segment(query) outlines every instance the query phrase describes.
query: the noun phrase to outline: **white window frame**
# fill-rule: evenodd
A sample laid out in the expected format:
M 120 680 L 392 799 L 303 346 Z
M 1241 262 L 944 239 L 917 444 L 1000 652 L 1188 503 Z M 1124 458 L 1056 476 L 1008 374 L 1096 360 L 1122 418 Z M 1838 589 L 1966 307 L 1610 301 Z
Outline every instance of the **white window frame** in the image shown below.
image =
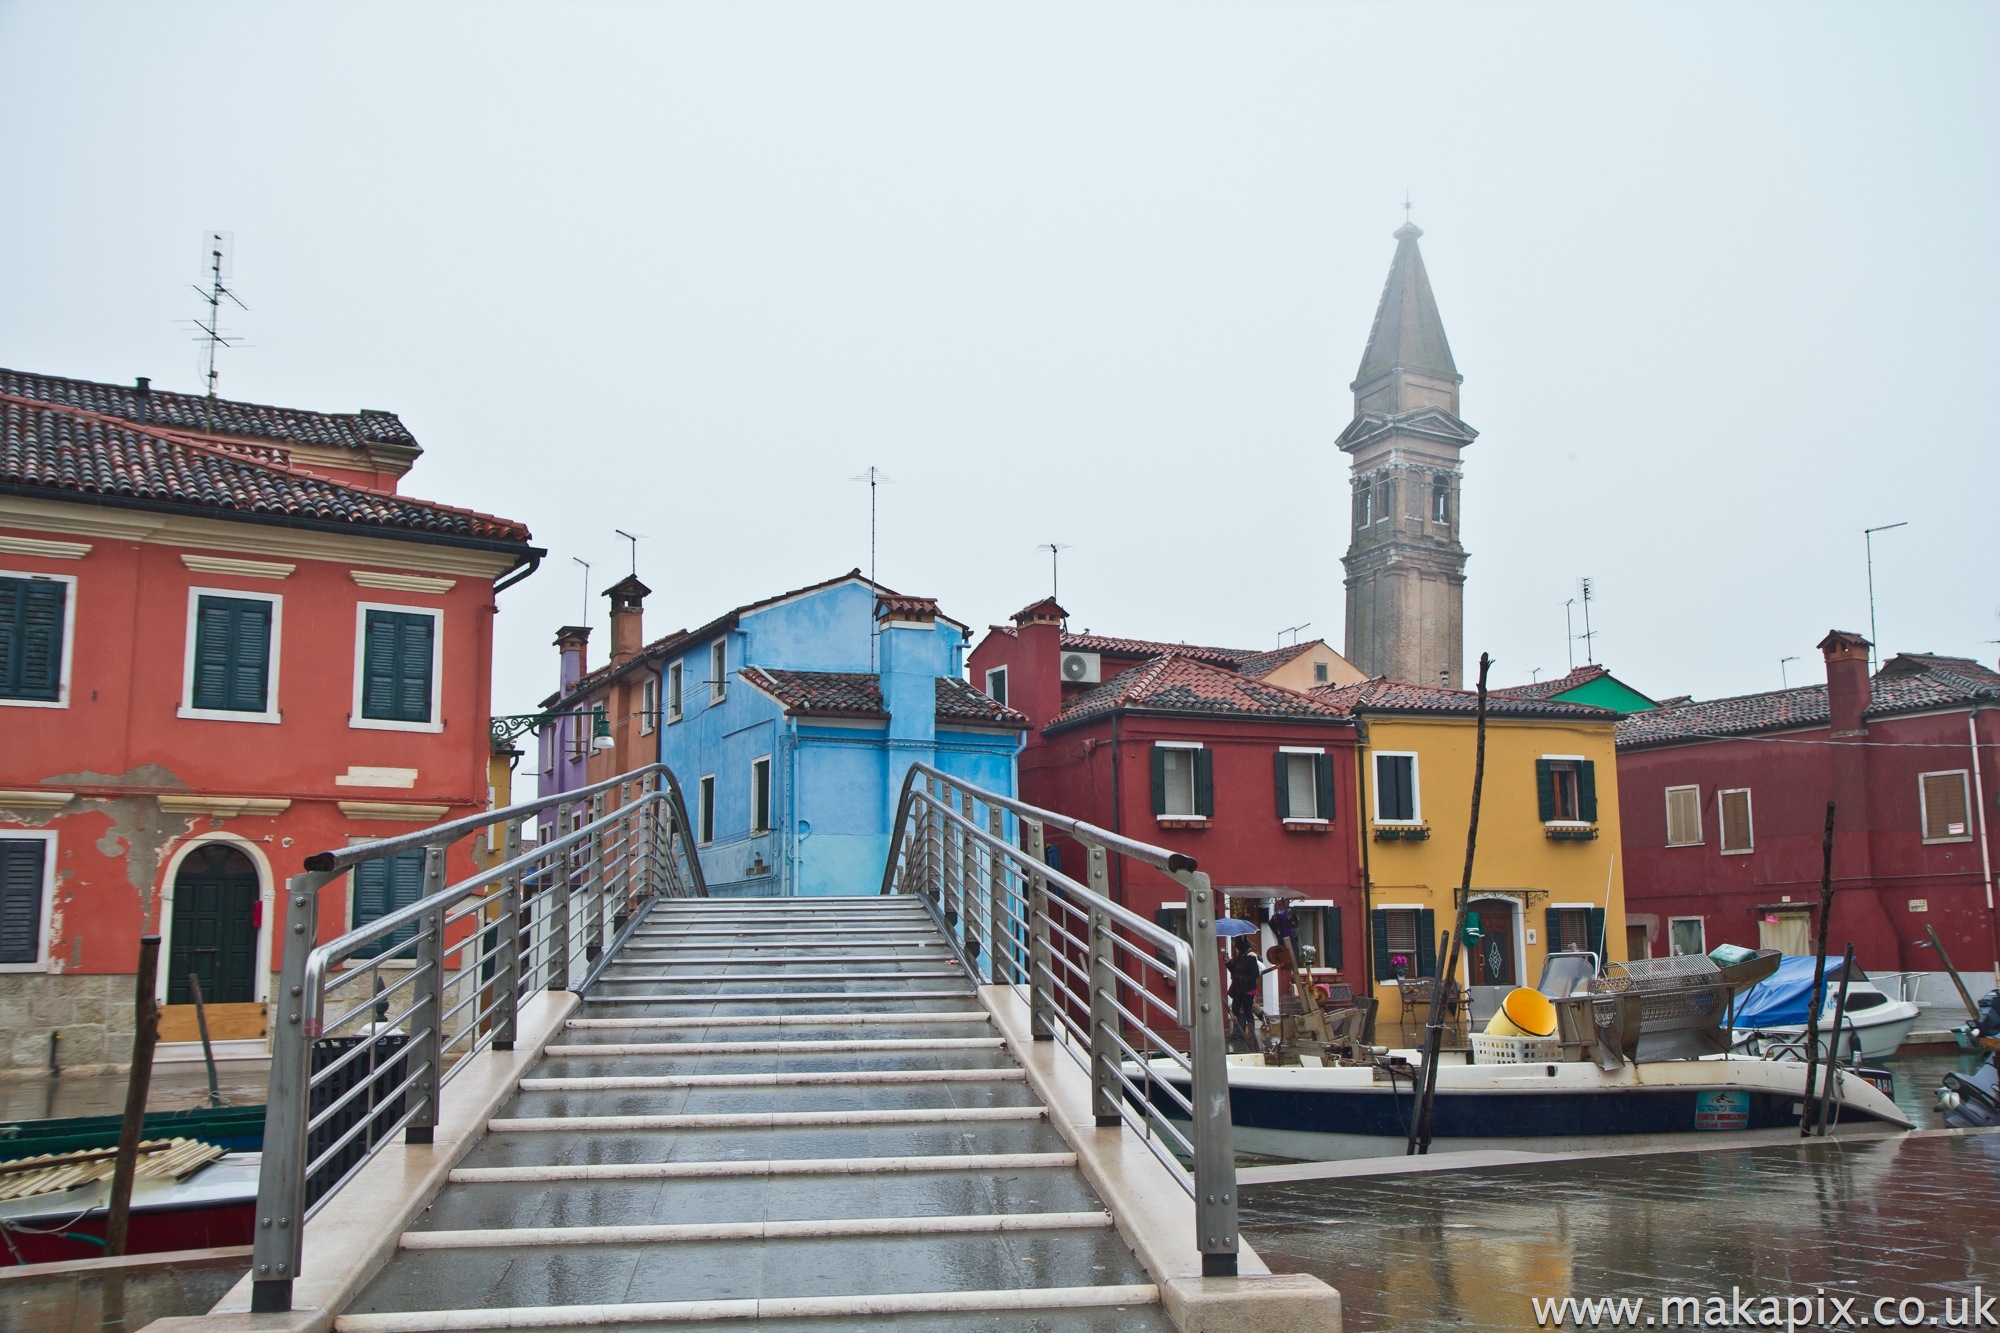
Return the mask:
M 1182 822 L 1206 818 L 1199 812 L 1198 765 L 1190 758 L 1189 789 L 1191 808 L 1187 813 L 1164 812 L 1156 815 L 1156 820 Z M 1156 741 L 1152 743 L 1155 749 L 1197 752 L 1207 748 L 1200 742 Z
M 750 834 L 754 837 L 771 833 L 775 810 L 775 795 L 774 776 L 771 771 L 772 755 L 766 754 L 752 758 L 750 765 Z M 766 808 L 764 825 L 760 828 L 757 822 L 756 800 L 757 794 L 757 771 L 760 766 L 765 769 Z
M 189 591 L 185 640 L 182 700 L 177 714 L 180 718 L 276 724 L 282 721 L 279 703 L 280 654 L 283 602 L 283 595 L 231 589 L 190 586 Z M 201 596 L 212 596 L 243 600 L 265 601 L 271 604 L 270 641 L 268 648 L 267 705 L 265 712 L 254 713 L 231 710 L 197 709 L 192 705 L 198 628 L 198 608 Z
M 1921 841 L 1925 844 L 1942 844 L 1974 841 L 1973 823 L 1976 813 L 1969 772 L 1961 769 L 1919 773 L 1918 778 Z M 1928 802 L 1926 778 L 1956 776 L 1960 782 L 1966 816 L 1966 833 L 1959 835 L 1929 836 Z
M 1390 751 L 1370 751 L 1374 761 L 1386 757 L 1408 757 L 1411 761 L 1412 819 L 1388 819 L 1381 814 L 1381 785 L 1379 764 L 1372 763 L 1371 801 L 1375 823 L 1395 827 L 1414 827 L 1422 824 L 1420 758 L 1418 752 Z
M 1331 822 L 1330 817 L 1318 811 L 1317 771 L 1315 770 L 1313 789 L 1315 816 L 1310 817 L 1287 814 L 1282 822 L 1286 824 L 1309 825 L 1325 825 Z M 1316 756 L 1325 756 L 1327 752 L 1324 747 L 1310 747 L 1280 746 L 1277 753 Z M 1287 809 L 1290 809 L 1289 767 L 1287 773 Z
M 67 709 L 70 703 L 72 665 L 78 583 L 77 575 L 0 569 L 0 577 L 61 582 L 67 584 L 57 700 L 0 699 L 0 706 L 10 707 Z
M 714 809 L 715 803 L 716 779 L 714 773 L 703 775 L 697 779 L 697 805 L 696 822 L 697 844 L 701 846 L 713 845 L 715 841 L 716 821 Z
M 1667 847 L 1678 847 L 1701 846 L 1705 844 L 1705 832 L 1699 784 L 1681 784 L 1665 788 L 1663 797 L 1667 818 Z M 1672 841 L 1672 799 L 1675 792 L 1691 791 L 1695 793 L 1694 809 L 1695 835 L 1691 841 L 1679 842 Z
M 641 684 L 640 713 L 640 735 L 649 735 L 655 732 L 659 707 L 659 678 L 650 672 L 643 675 Z
M 1705 917 L 1698 916 L 1669 916 L 1668 921 L 1666 943 L 1669 957 L 1673 956 L 1674 939 L 1673 928 L 1676 923 L 1692 921 L 1700 927 L 1704 957 L 1706 952 Z
M 986 695 L 1001 702 L 1006 706 L 1006 702 L 1002 695 L 996 694 L 993 688 L 995 677 L 999 678 L 1004 693 L 1008 679 L 1008 669 L 1005 665 L 986 670 L 984 674 L 985 690 Z
M 359 601 L 356 605 L 355 640 L 353 663 L 353 682 L 349 728 L 435 734 L 445 730 L 441 704 L 444 674 L 443 663 L 445 628 L 444 608 Z M 434 619 L 430 723 L 416 723 L 364 718 L 362 714 L 366 653 L 366 617 L 370 610 L 428 615 Z
M 710 693 L 709 700 L 711 704 L 722 702 L 726 696 L 726 684 L 728 673 L 728 639 L 726 633 L 710 644 L 708 649 L 710 681 Z
M 1751 788 L 1718 789 L 1718 843 L 1720 855 L 1728 856 L 1752 854 L 1755 850 L 1754 817 L 1754 805 Z M 1749 836 L 1748 845 L 1740 848 L 1730 848 L 1722 844 L 1727 835 L 1727 824 L 1722 805 L 1723 797 L 1739 793 L 1745 797 L 1746 831 Z
M 1369 910 L 1387 913 L 1408 912 L 1413 916 L 1412 926 L 1417 944 L 1407 951 L 1413 971 L 1421 951 L 1422 938 L 1420 913 L 1425 910 L 1433 910 L 1423 904 L 1405 903 L 1384 903 L 1375 905 Z M 1401 979 L 1393 976 L 1376 979 L 1379 985 L 1397 986 Z M 1372 953 L 1372 917 L 1368 923 L 1370 938 L 1370 948 Z M 1400 951 L 1391 943 L 1387 949 L 1392 955 Z M 1442 959 L 1438 965 L 1442 969 Z
M 675 661 L 668 666 L 667 676 L 666 720 L 668 724 L 680 723 L 684 716 L 684 665 L 682 661 Z
M 1551 754 L 1538 755 L 1540 760 L 1553 764 L 1560 763 L 1580 765 L 1589 761 L 1583 755 Z M 1557 818 L 1544 821 L 1545 825 L 1551 827 L 1586 828 L 1591 826 L 1591 821 L 1580 818 Z M 1570 770 L 1575 773 L 1577 785 L 1576 792 L 1579 817 L 1581 812 L 1581 768 Z M 1553 769 L 1551 769 L 1551 781 L 1553 790 Z
M 52 830 L 39 830 L 10 827 L 0 831 L 0 840 L 35 840 L 45 843 L 40 913 L 37 928 L 37 958 L 33 963 L 0 963 L 0 974 L 20 974 L 45 973 L 50 970 L 50 927 L 55 890 L 59 834 Z

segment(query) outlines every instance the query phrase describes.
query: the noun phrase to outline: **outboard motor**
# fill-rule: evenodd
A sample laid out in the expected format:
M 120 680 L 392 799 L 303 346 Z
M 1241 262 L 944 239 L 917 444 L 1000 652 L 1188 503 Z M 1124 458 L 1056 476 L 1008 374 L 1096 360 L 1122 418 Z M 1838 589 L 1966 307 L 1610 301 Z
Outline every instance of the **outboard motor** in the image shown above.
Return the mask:
M 1947 1126 L 1954 1128 L 1979 1128 L 2000 1125 L 2000 1067 L 1995 1066 L 2000 1054 L 1988 1049 L 1985 1060 L 1969 1075 L 1946 1073 L 1936 1101 Z M 1983 1038 L 2000 1037 L 2000 988 L 1987 992 L 1979 1004 L 1979 1015 L 1975 1028 L 1976 1036 Z

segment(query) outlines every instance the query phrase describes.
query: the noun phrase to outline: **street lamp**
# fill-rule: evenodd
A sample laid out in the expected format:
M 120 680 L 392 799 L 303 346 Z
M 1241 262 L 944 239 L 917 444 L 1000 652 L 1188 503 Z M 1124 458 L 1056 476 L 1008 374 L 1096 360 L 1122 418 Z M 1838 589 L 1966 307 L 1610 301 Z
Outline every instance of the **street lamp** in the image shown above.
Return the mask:
M 1864 529 L 1864 537 L 1867 553 L 1868 585 L 1870 620 L 1871 674 L 1879 663 L 1879 655 L 1876 648 L 1877 636 L 1874 593 L 1872 577 L 1872 537 L 1875 533 L 1907 526 L 1907 520 L 1895 523 Z

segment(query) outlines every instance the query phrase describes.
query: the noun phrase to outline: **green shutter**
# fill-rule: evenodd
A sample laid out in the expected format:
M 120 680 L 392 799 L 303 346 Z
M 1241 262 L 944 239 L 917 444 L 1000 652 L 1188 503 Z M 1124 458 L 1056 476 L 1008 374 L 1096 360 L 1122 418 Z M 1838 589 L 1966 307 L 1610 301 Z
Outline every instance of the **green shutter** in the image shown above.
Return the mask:
M 68 585 L 60 580 L 0 578 L 0 698 L 52 702 L 60 700 L 63 638 Z
M 1541 820 L 1546 823 L 1556 818 L 1551 762 L 1545 759 L 1536 759 L 1535 764 L 1536 786 Z
M 1156 745 L 1151 749 L 1151 785 L 1152 809 L 1156 816 L 1166 814 L 1166 750 Z
M 1605 941 L 1606 909 L 1594 907 L 1589 909 L 1588 934 L 1591 949 L 1597 956 L 1601 965 L 1608 960 L 1604 947 Z
M 1290 818 L 1288 755 L 1281 750 L 1274 753 L 1276 805 L 1277 814 L 1280 820 Z
M 432 669 L 436 620 L 431 614 L 372 610 L 367 612 L 364 640 L 362 717 L 371 720 L 417 723 L 431 723 Z
M 1598 818 L 1597 796 L 1594 772 L 1594 762 L 1586 760 L 1578 762 L 1579 794 L 1579 819 L 1595 823 Z
M 1195 752 L 1195 812 L 1200 818 L 1213 818 L 1213 789 L 1212 752 L 1205 747 Z
M 361 863 L 354 871 L 352 926 L 359 927 L 417 901 L 422 895 L 426 853 L 420 849 Z M 407 944 L 416 932 L 415 922 L 393 932 L 387 937 L 364 946 L 357 956 L 373 957 Z M 400 956 L 414 957 L 414 947 L 405 947 Z
M 1319 818 L 1331 821 L 1335 818 L 1332 756 L 1328 753 L 1315 756 L 1315 781 Z M 1337 909 L 1332 909 L 1337 919 Z
M 39 962 L 39 935 L 42 912 L 46 842 L 41 839 L 0 839 L 0 963 L 31 964 Z
M 262 600 L 204 596 L 198 598 L 191 706 L 197 709 L 262 713 L 267 711 L 272 603 Z
M 1374 980 L 1378 984 L 1395 976 L 1389 946 L 1388 913 L 1386 909 L 1374 909 L 1371 913 L 1371 933 Z
M 1323 909 L 1323 921 L 1324 955 L 1317 965 L 1321 967 L 1344 968 L 1344 944 L 1342 910 L 1339 906 L 1331 906 Z
M 1560 951 L 1560 908 L 1545 908 L 1544 914 L 1545 918 L 1544 934 L 1545 952 L 1553 954 Z
M 1427 977 L 1436 977 L 1438 967 L 1435 913 L 1433 909 L 1425 908 L 1418 911 L 1418 936 L 1415 975 Z

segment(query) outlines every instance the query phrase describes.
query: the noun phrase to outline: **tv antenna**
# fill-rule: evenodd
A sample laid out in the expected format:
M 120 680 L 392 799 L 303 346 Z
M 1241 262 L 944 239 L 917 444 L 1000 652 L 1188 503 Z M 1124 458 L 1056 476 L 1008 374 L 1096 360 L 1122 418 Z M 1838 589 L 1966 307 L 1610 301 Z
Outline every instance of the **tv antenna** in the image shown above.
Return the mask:
M 1293 634 L 1293 646 L 1297 646 L 1299 632 L 1306 628 L 1310 627 L 1311 622 L 1304 622 L 1298 625 L 1281 629 L 1277 634 L 1277 646 L 1281 648 L 1284 646 L 1284 634 Z
M 1586 646 L 1587 662 L 1594 664 L 1594 632 L 1591 627 L 1590 607 L 1594 599 L 1594 590 L 1592 578 L 1584 577 L 1579 580 L 1580 594 L 1586 626 L 1582 638 Z
M 631 545 L 631 575 L 636 578 L 636 547 L 639 540 L 643 539 L 644 535 L 631 534 L 622 530 L 614 529 L 615 534 L 627 540 Z
M 198 318 L 194 322 L 206 344 L 205 353 L 206 396 L 208 403 L 206 428 L 213 430 L 213 411 L 219 374 L 217 355 L 218 349 L 237 346 L 237 338 L 222 331 L 220 315 L 225 298 L 244 312 L 249 309 L 227 284 L 233 277 L 233 231 L 211 231 L 205 235 L 202 267 L 209 277 L 208 290 L 196 285 L 193 289 L 209 307 L 207 323 Z
M 1787 666 L 1791 661 L 1802 660 L 1796 655 L 1781 657 L 1781 683 L 1784 688 L 1789 688 Z
M 580 623 L 582 628 L 588 631 L 590 609 L 589 590 L 591 563 L 573 555 L 572 561 L 583 567 L 583 617 Z
M 1544 668 L 1538 667 L 1531 669 L 1531 683 L 1538 683 L 1539 672 Z
M 1908 525 L 1908 520 L 1864 529 L 1864 540 L 1866 549 L 1870 622 L 1870 649 L 1871 673 L 1879 664 L 1879 651 L 1876 646 L 1877 632 L 1872 567 L 1872 538 L 1875 533 L 1892 530 Z
M 1566 633 L 1566 640 L 1568 655 L 1568 669 L 1573 672 L 1574 668 L 1574 645 L 1575 637 L 1573 629 L 1573 609 L 1576 599 L 1572 598 L 1565 601 Z
M 889 477 L 878 468 L 872 465 L 863 473 L 849 479 L 856 482 L 864 482 L 869 486 L 870 510 L 870 542 L 868 576 L 870 586 L 879 590 L 877 578 L 877 507 L 878 489 L 881 485 L 894 484 L 894 479 Z M 877 670 L 879 624 L 875 617 L 870 615 L 870 671 Z
M 1052 586 L 1051 599 L 1059 602 L 1059 554 L 1062 550 L 1071 549 L 1071 543 L 1050 542 L 1038 545 L 1035 549 L 1048 551 L 1051 556 L 1051 572 Z

